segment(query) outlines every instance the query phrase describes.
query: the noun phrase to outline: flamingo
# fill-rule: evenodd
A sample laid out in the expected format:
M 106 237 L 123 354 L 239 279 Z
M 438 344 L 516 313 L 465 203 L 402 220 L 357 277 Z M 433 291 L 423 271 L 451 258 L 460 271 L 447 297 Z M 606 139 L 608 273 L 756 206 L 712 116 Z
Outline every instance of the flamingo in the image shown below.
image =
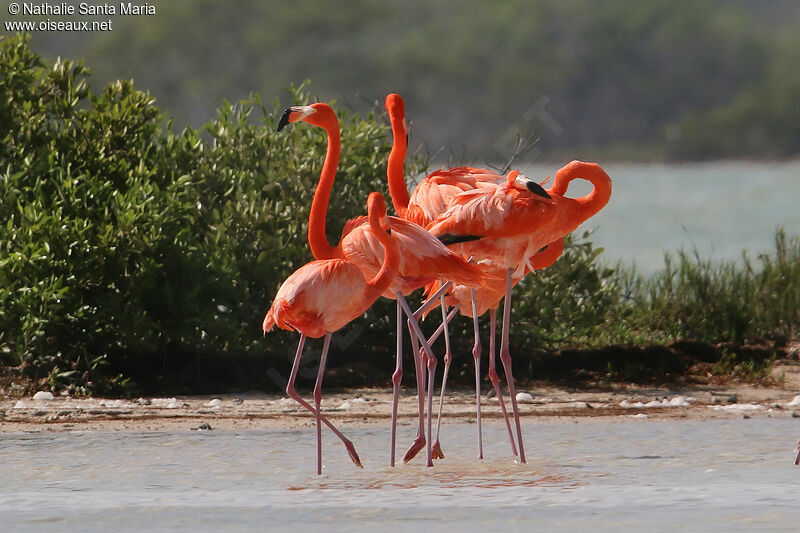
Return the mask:
M 437 360 L 430 349 L 404 296 L 441 278 L 470 287 L 479 287 L 489 282 L 479 268 L 467 262 L 417 224 L 397 217 L 388 217 L 392 240 L 397 243 L 400 256 L 398 274 L 383 292 L 383 296 L 397 300 L 397 353 L 396 368 L 393 376 L 392 438 L 389 463 L 394 467 L 397 408 L 402 370 L 402 312 L 406 314 L 414 348 L 419 398 L 420 418 L 417 437 L 412 446 L 417 453 L 427 442 L 428 456 L 427 465 L 432 467 L 431 434 L 432 384 L 428 389 L 428 439 L 424 437 L 423 417 L 424 403 L 422 392 L 424 388 L 424 370 L 420 369 L 422 362 L 417 353 L 416 342 L 417 338 L 427 359 L 429 382 L 433 381 Z M 327 133 L 328 145 L 325 159 L 313 200 L 309 217 L 308 238 L 312 253 L 316 259 L 344 258 L 361 268 L 367 275 L 373 275 L 380 267 L 380 258 L 384 255 L 382 244 L 363 216 L 352 220 L 345 224 L 339 246 L 331 246 L 327 241 L 325 230 L 328 205 L 341 149 L 339 124 L 333 109 L 325 103 L 316 103 L 309 106 L 294 106 L 287 108 L 278 125 L 278 132 L 290 123 L 301 121 L 323 128 Z
M 496 187 L 483 187 L 464 192 L 455 196 L 450 207 L 427 227 L 431 234 L 451 243 L 465 256 L 472 257 L 491 268 L 505 271 L 504 309 L 502 327 L 500 357 L 505 372 L 512 404 L 521 461 L 526 462 L 509 349 L 510 295 L 516 277 L 522 278 L 527 269 L 533 270 L 532 258 L 544 247 L 561 239 L 605 206 L 610 199 L 612 183 L 610 178 L 598 164 L 572 161 L 558 171 L 552 187 L 546 190 L 516 170 L 509 172 L 506 182 Z M 588 195 L 572 199 L 564 196 L 571 181 L 580 178 L 591 182 L 594 188 Z
M 275 326 L 300 332 L 300 339 L 286 391 L 288 395 L 314 414 L 316 418 L 317 452 L 317 473 L 322 474 L 321 423 L 325 423 L 343 442 L 353 462 L 361 468 L 361 463 L 353 445 L 321 412 L 321 385 L 332 333 L 363 314 L 391 284 L 398 271 L 400 262 L 397 245 L 389 235 L 385 200 L 380 193 L 372 192 L 367 199 L 368 223 L 377 239 L 383 244 L 384 255 L 381 268 L 374 277 L 368 280 L 356 265 L 343 258 L 316 260 L 306 264 L 289 276 L 280 287 L 274 300 L 264 319 L 262 327 L 265 334 Z M 318 338 L 325 336 L 314 392 L 314 408 L 296 393 L 294 385 L 306 337 Z
M 393 93 L 386 96 L 385 106 L 390 119 L 393 137 L 393 145 L 387 163 L 387 176 L 392 203 L 399 216 L 427 227 L 448 209 L 458 195 L 472 190 L 496 188 L 506 181 L 505 177 L 488 170 L 464 166 L 438 170 L 425 177 L 409 196 L 404 177 L 404 164 L 408 138 L 403 99 L 398 95 Z M 486 276 L 499 281 L 500 286 L 491 283 L 474 291 L 463 291 L 461 285 L 449 299 L 450 303 L 456 300 L 458 309 L 466 316 L 472 317 L 475 336 L 472 354 L 475 367 L 478 446 L 478 458 L 483 459 L 480 389 L 480 362 L 481 348 L 477 318 L 492 307 L 489 374 L 508 430 L 513 455 L 517 456 L 517 451 L 495 368 L 494 347 L 494 330 L 497 306 L 504 293 L 504 270 L 495 268 L 483 268 Z M 445 387 L 449 368 L 452 359 L 445 317 L 444 319 L 446 349 L 444 360 L 444 368 L 437 421 L 437 432 L 434 442 L 434 457 L 439 458 L 443 456 L 438 438 Z M 531 259 L 532 264 L 538 269 L 551 265 L 560 255 L 563 249 L 563 239 L 559 239 Z M 410 460 L 415 452 L 412 445 L 403 460 Z M 541 186 L 530 183 L 531 190 L 541 193 Z M 471 293 L 471 300 L 461 297 L 466 293 Z M 434 283 L 433 287 L 438 289 L 442 286 Z M 452 235 L 443 238 L 453 240 Z M 443 315 L 447 314 L 443 303 Z M 519 275 L 513 283 L 521 279 Z

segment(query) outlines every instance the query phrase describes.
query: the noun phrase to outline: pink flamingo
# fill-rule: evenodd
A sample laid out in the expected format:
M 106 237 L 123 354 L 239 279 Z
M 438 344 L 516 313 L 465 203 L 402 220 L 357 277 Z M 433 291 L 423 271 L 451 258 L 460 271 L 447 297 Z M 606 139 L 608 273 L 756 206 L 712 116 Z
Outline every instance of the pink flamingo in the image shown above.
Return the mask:
M 404 164 L 408 138 L 403 99 L 397 94 L 388 94 L 385 104 L 392 128 L 393 144 L 387 165 L 387 176 L 391 198 L 398 215 L 424 226 L 430 225 L 450 207 L 458 195 L 478 189 L 495 189 L 502 186 L 508 178 L 487 170 L 470 167 L 456 167 L 449 169 L 441 169 L 425 177 L 409 196 L 404 177 Z M 455 300 L 462 314 L 472 317 L 475 336 L 472 354 L 475 366 L 477 423 L 479 458 L 483 459 L 480 388 L 480 363 L 481 347 L 477 317 L 484 313 L 486 309 L 492 308 L 489 375 L 497 395 L 509 435 L 513 455 L 517 456 L 517 451 L 495 368 L 494 345 L 494 330 L 497 306 L 504 293 L 505 269 L 493 268 L 489 265 L 480 265 L 487 277 L 496 281 L 484 283 L 484 287 L 465 291 L 463 286 L 457 285 Z M 433 447 L 434 458 L 444 458 L 438 438 L 444 394 L 449 367 L 452 359 L 446 322 L 446 311 L 443 304 L 443 314 L 446 349 L 436 434 Z M 537 269 L 547 267 L 556 260 L 563 250 L 563 238 L 542 249 L 529 263 Z M 542 193 L 542 187 L 529 181 L 525 185 L 533 192 Z M 408 462 L 416 452 L 412 445 L 403 460 Z M 442 236 L 444 242 L 453 242 L 456 236 Z M 471 302 L 463 298 L 465 292 L 471 296 Z M 433 283 L 432 288 L 441 289 L 441 284 Z M 500 243 L 499 247 L 515 245 L 510 243 Z M 514 284 L 522 277 L 517 275 Z M 498 248 L 498 254 L 505 253 Z
M 401 218 L 388 217 L 392 240 L 397 244 L 400 257 L 398 274 L 384 291 L 383 296 L 397 300 L 398 335 L 396 368 L 393 377 L 392 439 L 390 464 L 394 465 L 397 407 L 402 369 L 402 312 L 406 313 L 415 348 L 420 416 L 417 438 L 412 446 L 417 451 L 427 444 L 428 452 L 428 466 L 432 466 L 431 438 L 432 423 L 431 412 L 433 387 L 428 385 L 428 440 L 424 438 L 423 416 L 424 404 L 423 393 L 425 377 L 421 359 L 417 352 L 416 343 L 418 339 L 426 356 L 429 380 L 432 384 L 437 360 L 427 343 L 403 295 L 443 278 L 470 287 L 479 287 L 487 283 L 486 276 L 475 266 L 468 263 L 418 225 Z M 316 259 L 344 258 L 361 269 L 368 275 L 374 274 L 380 267 L 380 259 L 384 254 L 382 244 L 363 217 L 351 220 L 344 226 L 339 246 L 331 246 L 327 241 L 325 230 L 328 205 L 341 149 L 339 123 L 333 110 L 326 103 L 316 103 L 309 106 L 292 106 L 287 109 L 279 122 L 278 131 L 290 123 L 301 121 L 323 128 L 328 137 L 328 148 L 318 184 L 313 199 L 309 219 L 308 238 L 312 253 Z
M 350 457 L 357 466 L 362 466 L 353 444 L 321 413 L 321 385 L 332 333 L 363 314 L 390 285 L 398 271 L 400 261 L 396 244 L 389 235 L 385 201 L 380 193 L 372 192 L 367 201 L 369 226 L 383 246 L 384 254 L 381 268 L 372 279 L 367 279 L 359 268 L 350 261 L 340 258 L 313 261 L 303 266 L 289 276 L 281 286 L 263 322 L 263 332 L 268 332 L 276 325 L 281 328 L 300 332 L 300 339 L 286 391 L 289 396 L 316 415 L 317 449 L 317 473 L 322 474 L 321 423 L 325 423 L 342 441 L 347 449 Z M 306 337 L 318 338 L 325 336 L 314 392 L 314 408 L 297 394 L 294 385 Z
M 454 245 L 462 255 L 475 258 L 479 264 L 486 264 L 492 269 L 505 271 L 504 311 L 502 327 L 500 357 L 506 375 L 515 421 L 520 460 L 526 462 L 509 349 L 510 296 L 515 277 L 521 278 L 527 268 L 533 269 L 532 258 L 543 248 L 562 239 L 607 204 L 611 193 L 611 180 L 598 164 L 573 161 L 558 171 L 552 187 L 546 191 L 539 185 L 517 171 L 510 172 L 505 183 L 495 187 L 481 187 L 456 195 L 450 207 L 427 227 L 432 234 Z M 568 198 L 564 196 L 571 181 L 578 178 L 590 181 L 593 185 L 592 193 L 580 198 Z

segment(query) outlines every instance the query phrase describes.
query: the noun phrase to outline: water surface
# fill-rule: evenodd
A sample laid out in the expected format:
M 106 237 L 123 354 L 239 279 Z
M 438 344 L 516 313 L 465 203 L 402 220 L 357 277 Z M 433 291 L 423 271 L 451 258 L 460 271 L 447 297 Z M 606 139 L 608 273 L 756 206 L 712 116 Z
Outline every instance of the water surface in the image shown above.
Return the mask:
M 673 165 L 661 164 L 609 164 L 603 166 L 613 180 L 613 192 L 609 204 L 585 224 L 582 229 L 597 228 L 592 238 L 595 245 L 605 247 L 605 258 L 610 262 L 622 261 L 636 266 L 641 272 L 651 272 L 663 268 L 663 253 L 696 248 L 703 257 L 721 260 L 739 260 L 744 249 L 748 250 L 752 259 L 762 252 L 773 250 L 774 231 L 781 226 L 794 235 L 800 234 L 800 210 L 797 206 L 797 199 L 800 195 L 800 162 L 773 163 L 716 162 L 714 163 Z M 531 177 L 539 179 L 554 175 L 559 165 L 532 165 L 521 167 Z M 592 187 L 577 181 L 570 188 L 568 196 L 584 195 Z
M 345 431 L 355 442 L 366 468 L 352 466 L 343 448 L 329 432 L 324 437 L 325 470 L 322 476 L 315 475 L 313 427 L 292 430 L 125 433 L 49 433 L 0 435 L 0 519 L 5 531 L 150 531 L 224 531 L 285 530 L 289 527 L 319 530 L 375 531 L 388 526 L 394 531 L 531 531 L 657 531 L 692 530 L 761 531 L 794 530 L 797 521 L 799 468 L 793 465 L 796 443 L 800 435 L 800 419 L 598 422 L 530 424 L 525 427 L 530 464 L 522 465 L 511 460 L 503 427 L 492 422 L 485 427 L 486 461 L 476 461 L 474 424 L 446 425 L 441 438 L 447 458 L 428 470 L 419 461 L 393 469 L 387 467 L 388 431 L 385 427 L 347 427 Z M 410 442 L 413 430 L 407 425 L 401 431 L 401 446 Z

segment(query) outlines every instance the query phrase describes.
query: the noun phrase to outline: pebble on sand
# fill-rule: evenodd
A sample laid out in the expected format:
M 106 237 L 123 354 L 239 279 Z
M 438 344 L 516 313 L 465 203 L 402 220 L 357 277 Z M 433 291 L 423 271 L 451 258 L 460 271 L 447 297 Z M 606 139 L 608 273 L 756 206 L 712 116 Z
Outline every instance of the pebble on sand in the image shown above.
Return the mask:
M 38 392 L 34 394 L 33 399 L 37 401 L 47 401 L 52 400 L 54 399 L 54 395 L 50 392 L 46 391 L 38 391 Z
M 535 402 L 533 397 L 530 393 L 524 392 L 519 392 L 516 396 L 516 401 L 519 403 L 531 403 Z

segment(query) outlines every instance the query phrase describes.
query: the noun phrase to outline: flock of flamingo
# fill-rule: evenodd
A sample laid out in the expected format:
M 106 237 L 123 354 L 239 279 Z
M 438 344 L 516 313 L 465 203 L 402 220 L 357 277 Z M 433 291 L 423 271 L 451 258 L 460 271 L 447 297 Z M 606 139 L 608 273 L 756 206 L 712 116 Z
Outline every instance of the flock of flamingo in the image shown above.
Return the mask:
M 492 171 L 468 167 L 440 169 L 425 177 L 409 195 L 403 171 L 408 139 L 403 99 L 394 93 L 386 97 L 386 107 L 391 123 L 393 143 L 387 164 L 389 192 L 397 216 L 388 216 L 384 196 L 374 191 L 367 199 L 367 215 L 347 221 L 338 246 L 329 245 L 325 231 L 327 210 L 341 150 L 339 122 L 332 108 L 325 103 L 288 107 L 278 125 L 279 132 L 289 123 L 303 122 L 323 128 L 327 134 L 327 152 L 309 215 L 308 240 L 314 259 L 290 275 L 281 286 L 262 324 L 265 333 L 275 326 L 300 332 L 300 340 L 285 393 L 316 416 L 317 474 L 322 472 L 321 423 L 329 427 L 345 446 L 354 464 L 362 466 L 354 445 L 321 413 L 321 385 L 332 333 L 363 314 L 381 296 L 397 300 L 396 369 L 392 376 L 393 390 L 391 425 L 390 465 L 394 467 L 398 399 L 402 373 L 403 333 L 404 316 L 408 328 L 415 362 L 419 409 L 418 433 L 402 460 L 408 463 L 423 447 L 427 447 L 427 467 L 443 456 L 438 438 L 443 399 L 451 356 L 447 322 L 457 313 L 473 318 L 478 457 L 483 458 L 481 418 L 481 346 L 477 317 L 490 310 L 489 376 L 503 414 L 513 455 L 526 462 L 509 349 L 511 290 L 527 273 L 550 266 L 563 252 L 563 238 L 608 203 L 612 181 L 598 164 L 573 161 L 559 170 L 550 189 L 513 169 L 505 177 Z M 306 337 L 325 338 L 311 405 L 296 392 L 294 385 Z M 433 381 L 438 360 L 429 346 L 443 331 L 445 342 L 444 365 L 436 435 L 432 434 Z M 495 323 L 500 300 L 504 300 L 500 356 L 506 378 L 515 426 L 513 431 L 500 387 L 495 358 Z M 417 321 L 437 305 L 442 309 L 442 324 L 429 339 L 421 331 Z M 570 182 L 578 178 L 590 181 L 594 190 L 579 199 L 564 197 Z M 423 287 L 427 298 L 420 309 L 412 311 L 404 296 Z

